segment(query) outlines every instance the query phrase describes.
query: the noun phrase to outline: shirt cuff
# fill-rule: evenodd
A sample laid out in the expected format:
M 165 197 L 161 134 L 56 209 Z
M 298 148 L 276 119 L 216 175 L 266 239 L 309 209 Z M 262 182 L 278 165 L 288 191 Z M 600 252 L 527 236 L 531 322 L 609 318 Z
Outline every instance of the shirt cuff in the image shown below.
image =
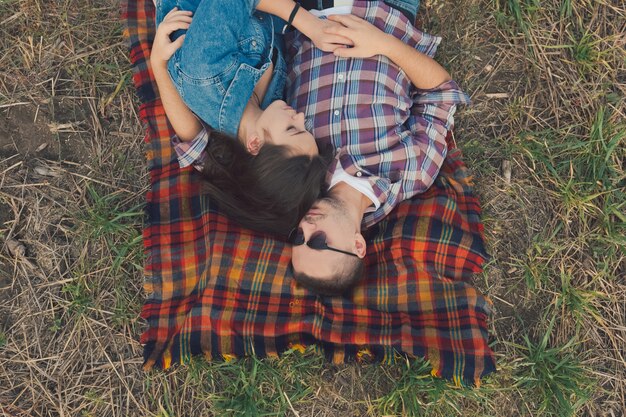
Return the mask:
M 190 165 L 200 163 L 208 142 L 209 135 L 206 129 L 203 127 L 202 129 L 194 139 L 190 141 L 184 142 L 176 135 L 172 137 L 171 142 L 178 156 L 178 160 L 180 168 L 184 168 Z
M 413 102 L 416 104 L 435 104 L 439 103 L 446 104 L 470 104 L 470 99 L 468 95 L 460 89 L 457 83 L 453 80 L 449 80 L 431 89 L 420 89 L 416 88 L 413 97 Z

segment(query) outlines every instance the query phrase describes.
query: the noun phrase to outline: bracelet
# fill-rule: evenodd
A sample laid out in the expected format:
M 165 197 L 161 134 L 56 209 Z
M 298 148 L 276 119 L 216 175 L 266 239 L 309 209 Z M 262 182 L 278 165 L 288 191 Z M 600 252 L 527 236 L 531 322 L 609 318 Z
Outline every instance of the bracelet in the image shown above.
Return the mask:
M 291 28 L 292 24 L 293 21 L 300 7 L 300 3 L 296 3 L 294 8 L 291 13 L 288 20 L 287 24 L 283 27 L 282 34 L 285 34 L 286 31 Z

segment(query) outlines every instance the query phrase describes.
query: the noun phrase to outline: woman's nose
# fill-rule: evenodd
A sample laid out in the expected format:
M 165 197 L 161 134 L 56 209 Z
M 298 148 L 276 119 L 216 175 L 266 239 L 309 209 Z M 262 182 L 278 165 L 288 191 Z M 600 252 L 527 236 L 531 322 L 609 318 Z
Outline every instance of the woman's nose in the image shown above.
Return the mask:
M 305 119 L 304 114 L 305 113 L 302 112 L 294 114 L 293 119 L 296 122 L 300 124 L 303 129 L 304 129 L 304 125 Z

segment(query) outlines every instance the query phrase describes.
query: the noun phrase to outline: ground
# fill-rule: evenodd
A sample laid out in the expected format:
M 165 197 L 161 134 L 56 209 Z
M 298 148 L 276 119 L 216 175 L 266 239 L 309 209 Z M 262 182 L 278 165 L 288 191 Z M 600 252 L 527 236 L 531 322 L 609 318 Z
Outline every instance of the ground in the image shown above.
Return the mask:
M 143 135 L 119 13 L 121 5 L 115 0 L 0 0 L 0 280 L 0 414 L 11 416 L 155 416 L 222 415 L 379 416 L 623 416 L 626 409 L 626 303 L 626 178 L 625 174 L 626 8 L 620 0 L 425 0 L 418 19 L 427 30 L 444 38 L 438 57 L 472 98 L 472 105 L 457 112 L 455 138 L 475 176 L 476 190 L 482 202 L 486 239 L 492 258 L 475 283 L 495 304 L 490 330 L 499 370 L 478 389 L 461 389 L 429 376 L 427 364 L 417 361 L 393 365 L 331 365 L 312 352 L 295 352 L 276 360 L 249 359 L 216 365 L 200 361 L 166 372 L 143 373 L 139 336 L 146 325 L 138 317 L 142 302 L 142 206 L 148 185 Z

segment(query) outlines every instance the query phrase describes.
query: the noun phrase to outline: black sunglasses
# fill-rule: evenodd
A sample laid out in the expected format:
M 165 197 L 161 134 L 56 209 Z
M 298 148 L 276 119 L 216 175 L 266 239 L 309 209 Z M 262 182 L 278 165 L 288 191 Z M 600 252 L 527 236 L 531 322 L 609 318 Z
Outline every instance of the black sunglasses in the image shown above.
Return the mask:
M 309 240 L 305 242 L 304 232 L 302 228 L 298 227 L 293 229 L 290 233 L 288 238 L 288 242 L 294 246 L 298 246 L 306 243 L 309 248 L 316 250 L 329 250 L 353 256 L 358 257 L 358 255 L 354 253 L 334 248 L 327 245 L 326 240 L 326 236 L 325 232 L 321 231 L 315 232 L 310 236 Z

